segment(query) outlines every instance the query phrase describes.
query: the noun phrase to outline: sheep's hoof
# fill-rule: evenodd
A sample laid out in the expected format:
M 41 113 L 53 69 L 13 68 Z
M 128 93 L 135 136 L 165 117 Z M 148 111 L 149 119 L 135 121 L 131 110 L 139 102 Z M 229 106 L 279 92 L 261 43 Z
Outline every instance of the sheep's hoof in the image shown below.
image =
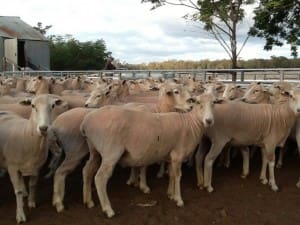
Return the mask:
M 212 193 L 214 190 L 214 188 L 210 186 L 208 187 L 206 187 L 206 189 L 208 193 Z
M 62 203 L 58 202 L 55 204 L 56 210 L 58 213 L 59 213 L 63 211 L 64 209 L 64 205 Z
M 281 169 L 282 168 L 282 164 L 276 164 L 276 168 Z
M 167 194 L 167 195 L 170 200 L 174 200 L 174 196 L 172 194 L 168 193 Z
M 270 184 L 269 185 L 271 186 L 271 190 L 275 192 L 278 192 L 279 191 L 279 187 L 278 189 L 277 185 L 273 184 L 274 185 Z
M 200 190 L 204 190 L 204 188 L 203 184 L 199 184 L 196 186 L 198 186 Z
M 184 204 L 183 200 L 178 200 L 177 199 L 176 204 L 178 207 L 183 207 L 184 205 Z
M 95 205 L 93 201 L 90 201 L 86 203 L 87 208 L 93 208 Z
M 127 184 L 128 186 L 132 186 L 137 187 L 138 186 L 138 182 L 137 181 L 129 180 L 128 179 Z
M 28 201 L 28 207 L 31 208 L 36 208 L 36 203 L 32 201 Z
M 146 194 L 150 193 L 150 188 L 148 187 L 140 187 L 141 191 Z
M 159 179 L 164 177 L 164 172 L 160 173 L 161 172 L 157 173 L 157 176 L 155 177 L 159 178 Z
M 300 189 L 300 180 L 296 183 L 296 187 Z
M 262 184 L 266 185 L 268 182 L 268 180 L 264 178 L 265 179 L 260 179 Z
M 25 212 L 17 212 L 16 219 L 17 223 L 19 224 L 23 222 L 26 222 L 26 217 L 24 213 Z
M 241 174 L 241 178 L 244 179 L 248 177 L 248 174 Z
M 112 218 L 115 214 L 113 210 L 111 209 L 106 209 L 102 211 L 107 215 L 108 218 Z
M 228 169 L 230 167 L 230 163 L 226 163 L 225 162 L 224 167 Z

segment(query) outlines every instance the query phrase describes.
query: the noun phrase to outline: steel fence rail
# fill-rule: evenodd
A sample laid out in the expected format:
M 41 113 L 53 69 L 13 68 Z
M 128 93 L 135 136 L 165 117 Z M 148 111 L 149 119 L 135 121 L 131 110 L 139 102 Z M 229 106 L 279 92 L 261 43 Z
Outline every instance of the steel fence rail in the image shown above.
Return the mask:
M 270 82 L 287 80 L 293 82 L 300 82 L 300 68 L 263 68 L 261 69 L 178 69 L 166 70 L 168 69 L 160 70 L 94 70 L 72 71 L 6 71 L 0 72 L 1 76 L 36 76 L 40 75 L 45 76 L 64 77 L 65 76 L 75 76 L 84 75 L 90 77 L 102 77 L 107 76 L 114 77 L 117 79 L 136 79 L 150 77 L 155 77 L 153 78 L 162 77 L 167 78 L 182 77 L 188 75 L 197 79 L 202 80 L 207 80 L 209 77 L 218 78 L 225 81 L 231 81 L 232 75 L 235 72 L 237 75 L 237 82 L 241 83 L 245 83 L 250 82 L 254 80 L 258 80 L 263 81 L 267 83 Z

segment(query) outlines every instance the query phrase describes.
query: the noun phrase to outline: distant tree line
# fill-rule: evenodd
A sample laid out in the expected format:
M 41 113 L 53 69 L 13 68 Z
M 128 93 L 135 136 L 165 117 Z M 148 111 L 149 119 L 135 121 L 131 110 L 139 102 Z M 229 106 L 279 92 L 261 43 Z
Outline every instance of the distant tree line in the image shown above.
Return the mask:
M 195 61 L 187 60 L 169 60 L 161 62 L 154 62 L 137 64 L 133 64 L 123 63 L 121 67 L 125 67 L 129 69 L 188 69 L 231 69 L 231 60 L 225 60 L 227 59 L 219 60 L 206 60 Z M 271 59 L 262 59 L 240 60 L 238 62 L 238 68 L 296 68 L 300 68 L 300 59 L 295 58 L 291 59 L 281 56 L 277 57 L 272 55 Z

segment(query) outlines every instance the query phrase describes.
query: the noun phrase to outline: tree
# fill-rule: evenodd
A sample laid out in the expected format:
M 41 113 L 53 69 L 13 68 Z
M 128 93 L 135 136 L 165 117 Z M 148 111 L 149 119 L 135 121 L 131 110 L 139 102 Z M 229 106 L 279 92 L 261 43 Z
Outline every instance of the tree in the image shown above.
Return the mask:
M 297 48 L 300 44 L 300 4 L 299 0 L 261 0 L 259 5 L 254 11 L 254 24 L 250 30 L 249 35 L 260 37 L 265 39 L 265 43 L 264 50 L 272 50 L 273 46 L 282 46 L 285 40 L 291 47 L 291 55 L 297 58 Z
M 105 59 L 110 56 L 111 56 L 111 52 L 107 51 L 105 43 L 102 39 L 94 41 L 80 42 L 70 35 L 63 36 L 50 36 L 50 51 L 51 65 L 51 69 L 56 70 L 98 70 L 103 68 L 105 64 Z
M 242 5 L 254 4 L 254 0 L 216 0 L 218 1 L 210 0 L 200 0 L 196 1 L 188 0 L 142 0 L 142 2 L 151 2 L 153 5 L 152 9 L 162 6 L 167 5 L 171 5 L 187 7 L 195 10 L 194 13 L 185 15 L 184 17 L 191 20 L 200 22 L 204 25 L 203 28 L 212 35 L 216 39 L 226 52 L 230 58 L 231 62 L 231 68 L 237 68 L 237 60 L 239 55 L 247 41 L 249 37 L 248 35 L 242 43 L 240 49 L 237 48 L 237 29 L 238 23 L 242 21 L 244 17 L 244 10 L 242 7 Z M 236 82 L 236 73 L 232 73 L 232 80 Z
M 47 32 L 52 26 L 53 25 L 46 25 L 44 28 L 41 22 L 38 22 L 36 27 L 35 25 L 33 28 L 38 31 L 43 35 L 45 35 Z

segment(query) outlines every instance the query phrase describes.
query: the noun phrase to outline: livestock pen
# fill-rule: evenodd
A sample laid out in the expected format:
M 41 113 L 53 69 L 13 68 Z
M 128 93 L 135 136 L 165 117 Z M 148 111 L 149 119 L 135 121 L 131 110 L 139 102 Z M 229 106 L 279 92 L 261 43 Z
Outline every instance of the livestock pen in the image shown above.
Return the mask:
M 300 190 L 296 188 L 296 183 L 300 174 L 298 156 L 291 152 L 286 155 L 283 169 L 276 169 L 276 175 L 280 190 L 276 194 L 258 181 L 261 164 L 260 152 L 256 152 L 250 163 L 250 176 L 246 179 L 240 179 L 240 173 L 242 166 L 241 155 L 234 158 L 230 168 L 218 167 L 214 168 L 214 183 L 217 188 L 215 192 L 210 194 L 197 187 L 195 170 L 184 164 L 182 175 L 182 192 L 185 203 L 184 208 L 179 208 L 166 196 L 167 184 L 167 176 L 161 179 L 155 177 L 158 168 L 155 164 L 149 168 L 148 180 L 151 187 L 151 193 L 147 194 L 141 193 L 138 189 L 125 185 L 130 170 L 117 167 L 108 186 L 109 196 L 117 215 L 111 219 L 107 219 L 104 214 L 100 212 L 100 207 L 97 199 L 95 207 L 88 210 L 82 203 L 82 168 L 84 163 L 71 174 L 67 181 L 65 201 L 67 207 L 62 213 L 57 213 L 51 202 L 53 183 L 52 179 L 46 179 L 41 176 L 37 190 L 37 209 L 25 209 L 28 220 L 27 224 L 61 225 L 66 224 L 78 225 L 91 224 L 149 225 L 166 224 L 182 225 L 199 224 L 216 224 L 229 225 L 238 224 L 255 225 L 268 224 L 273 225 L 300 224 L 300 212 L 299 208 L 300 200 Z M 33 71 L 1 72 L 2 76 L 53 76 L 57 77 L 72 76 L 105 77 L 107 72 L 111 74 L 114 79 L 137 79 L 147 77 L 177 78 L 187 76 L 194 77 L 198 80 L 207 80 L 211 77 L 216 77 L 225 82 L 231 82 L 231 70 L 126 70 L 104 71 Z M 247 84 L 253 81 L 261 81 L 267 84 L 277 81 L 300 82 L 300 68 L 298 69 L 258 69 L 236 70 L 238 77 L 237 83 Z M 0 178 L 0 208 L 1 224 L 6 225 L 15 224 L 15 201 L 14 192 L 8 177 Z M 288 148 L 296 149 L 295 143 L 291 143 Z M 96 200 L 96 189 L 93 189 L 93 195 Z M 47 172 L 47 168 L 43 168 L 42 175 Z

